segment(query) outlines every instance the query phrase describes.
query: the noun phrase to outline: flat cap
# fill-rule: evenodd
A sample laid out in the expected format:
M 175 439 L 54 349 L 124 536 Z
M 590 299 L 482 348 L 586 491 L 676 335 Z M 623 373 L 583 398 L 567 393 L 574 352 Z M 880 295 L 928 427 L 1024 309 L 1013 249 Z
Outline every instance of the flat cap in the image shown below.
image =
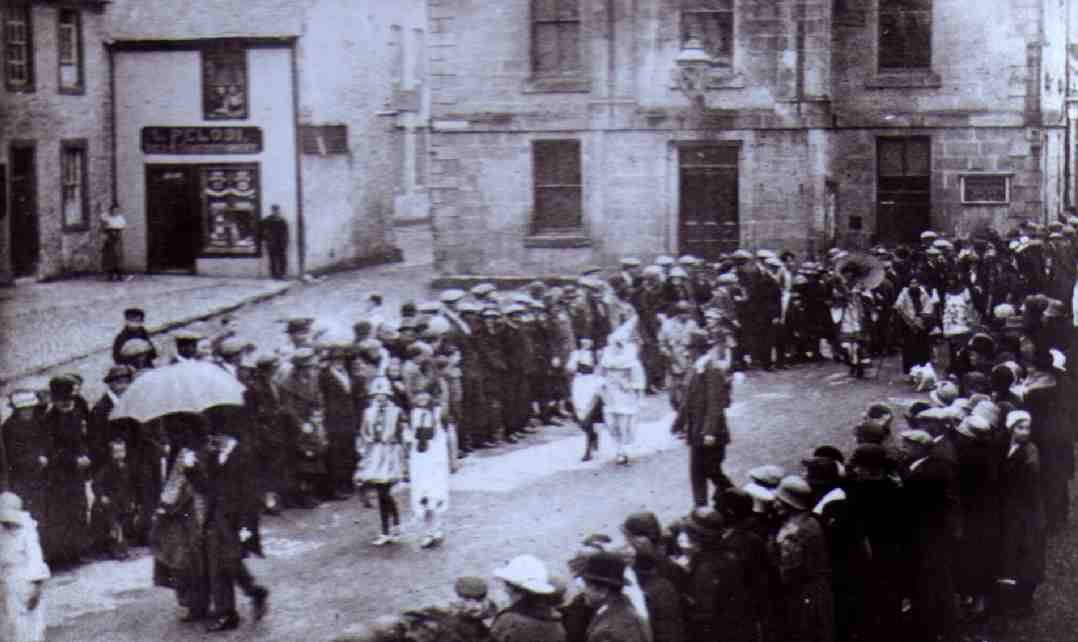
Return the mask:
M 933 444 L 933 438 L 928 432 L 921 430 L 908 430 L 901 433 L 901 437 L 904 441 L 925 446 Z
M 488 586 L 486 581 L 480 577 L 470 576 L 464 576 L 456 579 L 454 583 L 454 590 L 457 595 L 463 598 L 475 600 L 480 600 L 486 598 L 488 591 Z
M 655 265 L 666 266 L 674 264 L 674 260 L 671 256 L 661 255 L 655 259 Z
M 122 379 L 129 379 L 133 377 L 133 369 L 125 365 L 115 365 L 110 367 L 102 381 L 108 383 Z
M 286 326 L 286 333 L 290 334 L 310 331 L 314 322 L 314 318 L 305 317 L 303 318 L 293 318 L 288 320 Z
M 442 292 L 439 296 L 439 300 L 444 303 L 453 303 L 462 299 L 466 294 L 463 290 L 454 288 L 455 289 L 448 289 Z
M 485 296 L 495 291 L 496 290 L 495 286 L 489 283 L 481 283 L 474 286 L 470 289 L 470 293 L 476 296 Z

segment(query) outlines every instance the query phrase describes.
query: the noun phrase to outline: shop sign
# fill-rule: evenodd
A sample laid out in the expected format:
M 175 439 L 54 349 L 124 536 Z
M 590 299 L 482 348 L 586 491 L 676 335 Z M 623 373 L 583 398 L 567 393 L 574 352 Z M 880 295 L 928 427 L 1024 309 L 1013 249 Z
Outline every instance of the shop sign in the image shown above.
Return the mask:
M 156 126 L 143 128 L 141 132 L 141 147 L 144 154 L 190 155 L 239 154 L 254 154 L 262 152 L 262 130 L 257 127 L 179 127 Z

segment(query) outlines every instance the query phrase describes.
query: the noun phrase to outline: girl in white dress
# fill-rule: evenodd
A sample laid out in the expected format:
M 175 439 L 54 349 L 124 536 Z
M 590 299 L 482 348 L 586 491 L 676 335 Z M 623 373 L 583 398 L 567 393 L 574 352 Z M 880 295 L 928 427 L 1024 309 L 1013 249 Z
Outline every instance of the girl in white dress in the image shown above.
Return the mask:
M 430 548 L 444 541 L 443 518 L 449 507 L 449 477 L 450 473 L 449 440 L 441 406 L 432 405 L 432 396 L 428 390 L 421 390 L 415 393 L 413 399 L 414 406 L 410 414 L 410 425 L 412 437 L 410 459 L 410 494 L 412 511 L 424 532 L 420 542 L 421 547 Z
M 628 464 L 627 447 L 635 443 L 635 427 L 646 382 L 637 344 L 631 340 L 636 322 L 635 317 L 610 334 L 607 347 L 603 350 L 599 371 L 603 381 L 603 398 L 605 421 L 615 442 L 616 448 L 616 463 L 623 465 Z
M 571 401 L 576 419 L 586 436 L 585 453 L 581 461 L 588 461 L 592 459 L 592 453 L 598 450 L 598 435 L 594 426 L 602 419 L 602 402 L 600 396 L 602 388 L 602 379 L 597 372 L 598 366 L 598 358 L 591 339 L 587 337 L 578 338 L 579 348 L 570 353 L 566 366 L 568 372 L 572 378 L 571 389 Z
M 363 451 L 354 478 L 357 487 L 373 487 L 376 491 L 383 532 L 373 543 L 378 546 L 400 542 L 400 520 L 398 508 L 391 493 L 394 485 L 405 478 L 405 449 L 412 439 L 407 418 L 401 409 L 389 399 L 392 393 L 389 381 L 385 378 L 378 378 L 371 382 L 369 391 L 372 401 L 364 413 L 356 446 Z

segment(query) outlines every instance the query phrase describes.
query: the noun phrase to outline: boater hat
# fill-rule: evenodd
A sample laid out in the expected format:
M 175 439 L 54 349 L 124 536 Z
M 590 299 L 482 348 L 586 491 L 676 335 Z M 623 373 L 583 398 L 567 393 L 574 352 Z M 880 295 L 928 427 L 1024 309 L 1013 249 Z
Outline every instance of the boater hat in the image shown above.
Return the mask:
M 775 494 L 777 500 L 793 508 L 800 510 L 810 510 L 812 503 L 812 491 L 810 486 L 802 477 L 794 475 L 790 475 L 783 478 Z
M 550 583 L 549 574 L 544 563 L 533 555 L 520 555 L 509 561 L 506 565 L 495 570 L 493 576 L 513 586 L 533 594 L 542 595 L 548 595 L 553 593 L 555 589 Z

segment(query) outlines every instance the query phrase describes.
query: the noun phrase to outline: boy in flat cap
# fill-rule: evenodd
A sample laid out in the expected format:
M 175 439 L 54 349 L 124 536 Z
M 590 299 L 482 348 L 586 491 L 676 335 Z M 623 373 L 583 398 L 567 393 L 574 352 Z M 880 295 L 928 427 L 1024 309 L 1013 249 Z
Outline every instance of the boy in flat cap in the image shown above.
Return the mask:
M 125 357 L 122 352 L 125 345 L 130 339 L 141 339 L 150 344 L 150 361 L 157 359 L 157 353 L 150 339 L 150 334 L 144 326 L 145 312 L 140 308 L 129 308 L 124 311 L 124 326 L 114 339 L 112 353 L 114 363 L 121 365 L 135 365 L 129 362 L 129 357 Z

